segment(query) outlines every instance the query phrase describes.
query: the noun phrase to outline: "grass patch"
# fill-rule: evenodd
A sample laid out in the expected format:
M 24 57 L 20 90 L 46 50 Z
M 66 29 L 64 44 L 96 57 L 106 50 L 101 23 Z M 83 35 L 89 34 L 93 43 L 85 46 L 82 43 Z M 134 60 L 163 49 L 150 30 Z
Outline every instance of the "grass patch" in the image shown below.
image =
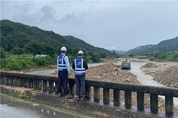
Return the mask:
M 30 98 L 27 94 L 28 93 L 24 92 L 18 95 L 19 100 L 20 99 L 23 99 L 27 101 L 34 101 L 31 99 Z
M 41 89 L 35 88 L 32 89 L 35 91 L 36 91 Z

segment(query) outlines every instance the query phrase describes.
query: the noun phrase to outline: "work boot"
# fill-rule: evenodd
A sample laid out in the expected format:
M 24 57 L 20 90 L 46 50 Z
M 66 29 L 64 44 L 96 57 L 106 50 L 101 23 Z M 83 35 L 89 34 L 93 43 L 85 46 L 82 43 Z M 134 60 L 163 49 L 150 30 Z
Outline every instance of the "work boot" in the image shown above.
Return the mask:
M 79 95 L 75 95 L 75 100 L 78 101 L 80 100 Z
M 66 99 L 72 99 L 73 97 L 73 95 L 69 94 L 67 96 L 66 94 Z
M 79 101 L 79 97 L 76 97 L 76 101 Z
M 81 101 L 84 101 L 85 99 L 85 97 L 83 97 L 82 96 Z
M 63 95 L 60 93 L 58 93 L 58 96 L 61 97 Z

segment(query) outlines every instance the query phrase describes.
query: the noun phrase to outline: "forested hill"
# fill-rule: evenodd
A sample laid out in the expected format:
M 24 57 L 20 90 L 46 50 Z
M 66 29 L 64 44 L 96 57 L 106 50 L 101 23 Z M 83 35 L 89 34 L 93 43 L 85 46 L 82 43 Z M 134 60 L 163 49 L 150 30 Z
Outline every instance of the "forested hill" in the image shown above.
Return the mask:
M 147 54 L 155 52 L 160 52 L 160 53 L 164 52 L 162 53 L 169 51 L 169 52 L 172 51 L 178 51 L 178 37 L 177 37 L 170 39 L 161 41 L 161 42 L 156 45 L 151 45 L 139 46 L 126 52 L 128 54 Z
M 109 55 L 112 53 L 108 50 L 101 48 L 95 47 L 79 39 L 72 36 L 62 36 L 53 32 L 54 31 L 45 31 L 36 27 L 30 26 L 20 23 L 13 22 L 9 20 L 1 20 L 1 46 L 6 52 L 10 51 L 16 46 L 17 46 L 23 49 L 27 45 L 34 43 L 34 41 L 40 51 L 40 47 L 47 47 L 47 50 L 53 50 L 53 52 L 59 52 L 61 46 L 66 46 L 69 52 L 72 53 L 73 51 L 71 50 L 77 50 L 81 49 L 85 51 L 97 51 L 101 53 L 105 53 Z

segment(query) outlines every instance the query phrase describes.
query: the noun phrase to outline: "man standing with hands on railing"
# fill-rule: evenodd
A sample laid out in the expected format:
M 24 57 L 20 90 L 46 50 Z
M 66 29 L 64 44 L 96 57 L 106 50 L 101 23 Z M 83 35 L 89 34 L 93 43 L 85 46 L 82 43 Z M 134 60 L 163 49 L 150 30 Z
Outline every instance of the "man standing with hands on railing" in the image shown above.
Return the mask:
M 83 57 L 83 51 L 80 50 L 78 53 L 78 57 L 73 61 L 72 66 L 72 67 L 75 71 L 75 77 L 76 89 L 76 93 L 75 97 L 78 102 L 80 98 L 79 99 L 80 95 L 80 86 L 82 90 L 82 92 L 81 101 L 82 99 L 82 101 L 86 99 L 85 96 L 85 74 L 87 73 L 84 71 L 88 69 L 88 66 L 86 62 L 82 57 Z
M 63 92 L 61 88 L 65 89 L 64 90 L 64 95 L 65 95 L 67 99 L 72 97 L 74 97 L 69 94 L 68 81 L 68 76 L 70 76 L 70 65 L 69 61 L 68 56 L 66 56 L 67 51 L 66 47 L 62 47 L 61 50 L 61 54 L 57 57 L 57 61 L 58 75 L 58 96 L 60 96 L 60 98 L 63 94 Z

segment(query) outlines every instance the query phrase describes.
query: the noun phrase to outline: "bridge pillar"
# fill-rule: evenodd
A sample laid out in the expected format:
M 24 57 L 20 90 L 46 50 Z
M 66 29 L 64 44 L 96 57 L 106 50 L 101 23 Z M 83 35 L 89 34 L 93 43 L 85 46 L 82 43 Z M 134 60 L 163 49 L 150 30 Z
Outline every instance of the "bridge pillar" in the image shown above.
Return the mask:
M 86 86 L 86 96 L 88 99 L 89 101 L 91 98 L 91 86 Z
M 132 98 L 131 91 L 125 91 L 125 107 L 127 108 L 131 108 L 132 104 Z
M 173 97 L 167 96 L 165 96 L 165 107 L 166 115 L 173 115 Z
M 11 77 L 9 77 L 8 82 L 9 85 L 13 85 L 13 78 Z
M 138 92 L 137 93 L 137 109 L 140 110 L 144 110 L 144 93 Z
M 114 89 L 113 92 L 114 105 L 116 106 L 120 105 L 120 90 L 116 89 Z
M 53 81 L 49 81 L 49 88 L 50 86 L 49 90 L 50 92 L 54 92 L 54 88 Z
M 110 91 L 109 88 L 103 88 L 103 100 L 104 104 L 109 104 L 110 100 L 110 93 L 109 95 Z
M 95 102 L 99 102 L 100 100 L 100 88 L 98 87 L 94 87 L 94 100 Z
M 158 112 L 158 95 L 154 94 L 150 94 L 150 102 L 151 112 L 156 113 Z
M 47 91 L 47 80 L 43 80 L 43 91 Z
M 8 81 L 7 77 L 4 77 L 4 84 L 7 85 L 7 79 Z

